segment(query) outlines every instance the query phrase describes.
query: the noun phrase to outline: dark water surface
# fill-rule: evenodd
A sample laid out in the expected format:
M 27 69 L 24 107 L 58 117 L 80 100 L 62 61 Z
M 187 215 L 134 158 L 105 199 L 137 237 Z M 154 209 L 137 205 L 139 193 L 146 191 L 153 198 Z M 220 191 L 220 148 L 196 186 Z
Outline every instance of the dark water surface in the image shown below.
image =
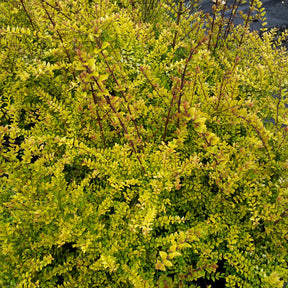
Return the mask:
M 280 27 L 284 27 L 288 28 L 288 0 L 262 0 L 263 6 L 266 12 L 266 16 L 267 28 Z M 212 0 L 200 0 L 200 9 L 207 13 L 212 13 L 212 8 L 213 4 Z M 249 3 L 242 4 L 240 5 L 239 10 L 240 10 L 247 14 L 249 11 L 249 4 L 250 1 L 246 1 Z M 255 22 L 251 24 L 252 30 L 258 30 L 262 27 L 260 22 Z M 229 7 L 234 4 L 234 0 L 227 0 L 227 7 L 231 8 Z M 241 24 L 241 20 L 239 17 L 234 20 L 234 24 Z M 224 14 L 228 17 L 231 10 L 227 10 Z

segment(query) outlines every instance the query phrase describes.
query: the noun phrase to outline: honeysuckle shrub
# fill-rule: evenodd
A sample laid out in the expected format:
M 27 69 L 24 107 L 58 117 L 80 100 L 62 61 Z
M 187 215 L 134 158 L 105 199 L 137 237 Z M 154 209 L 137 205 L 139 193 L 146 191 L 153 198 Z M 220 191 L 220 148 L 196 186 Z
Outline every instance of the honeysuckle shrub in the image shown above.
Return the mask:
M 223 287 L 281 287 L 288 280 L 287 259 L 288 221 L 287 156 L 287 109 L 288 65 L 287 51 L 280 47 L 281 36 L 276 44 L 272 33 L 262 32 L 262 40 L 256 32 L 249 32 L 249 23 L 256 17 L 264 17 L 260 1 L 251 1 L 249 14 L 244 16 L 244 25 L 235 27 L 223 15 L 227 5 L 216 2 L 212 18 L 191 4 L 190 8 L 180 1 L 163 1 L 29 0 L 1 1 L 0 67 L 1 195 L 1 216 L 0 287 L 202 287 L 222 283 Z

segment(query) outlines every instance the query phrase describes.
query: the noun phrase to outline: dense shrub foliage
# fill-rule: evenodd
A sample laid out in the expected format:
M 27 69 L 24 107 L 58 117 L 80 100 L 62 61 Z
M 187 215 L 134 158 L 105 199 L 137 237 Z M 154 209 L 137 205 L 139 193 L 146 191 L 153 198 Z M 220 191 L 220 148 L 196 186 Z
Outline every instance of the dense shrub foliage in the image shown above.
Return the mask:
M 287 258 L 288 224 L 288 195 L 287 170 L 288 164 L 287 119 L 288 58 L 286 49 L 280 48 L 281 36 L 276 41 L 273 33 L 262 32 L 262 39 L 254 32 L 249 32 L 249 23 L 256 17 L 265 17 L 260 2 L 252 0 L 242 26 L 233 27 L 231 20 L 222 17 L 227 5 L 216 1 L 213 18 L 182 1 L 74 0 L 9 0 L 0 2 L 1 17 L 0 44 L 0 144 L 1 226 L 0 287 L 204 287 L 221 283 L 222 287 L 281 288 L 288 279 Z

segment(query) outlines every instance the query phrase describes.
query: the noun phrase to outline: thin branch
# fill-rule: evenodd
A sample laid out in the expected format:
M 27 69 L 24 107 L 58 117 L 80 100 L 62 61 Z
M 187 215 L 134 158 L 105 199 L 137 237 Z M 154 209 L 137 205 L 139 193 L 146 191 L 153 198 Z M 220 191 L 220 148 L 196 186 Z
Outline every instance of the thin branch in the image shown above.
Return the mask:
M 121 88 L 122 88 L 117 79 L 116 76 L 113 71 L 110 65 L 106 59 L 106 56 L 105 56 L 103 51 L 101 50 L 100 52 L 109 71 L 114 81 L 118 87 L 122 96 L 124 100 L 127 104 L 127 108 L 130 115 L 131 117 L 132 115 L 132 114 L 129 103 L 127 99 L 125 94 Z M 135 118 L 134 120 L 132 116 L 131 119 L 133 123 L 136 130 L 137 135 L 140 141 L 142 141 L 141 138 L 138 128 L 137 123 L 136 125 Z M 100 50 L 102 45 L 101 45 L 98 39 L 96 39 L 99 48 Z
M 231 13 L 229 19 L 228 24 L 225 31 L 224 35 L 224 39 L 226 39 L 230 31 L 230 29 L 232 25 L 236 14 L 241 3 L 241 0 L 237 3 L 237 0 L 234 0 L 234 1 Z
M 247 123 L 249 125 L 255 130 L 261 141 L 263 146 L 267 153 L 269 160 L 271 160 L 271 158 L 270 153 L 263 137 L 260 132 L 256 126 L 252 124 L 252 121 L 248 119 L 243 116 L 238 115 L 232 111 L 233 114 L 238 118 L 245 120 Z
M 183 15 L 182 9 L 183 5 L 183 1 L 181 0 L 180 0 L 178 12 L 177 10 L 177 18 L 176 22 L 177 26 L 179 26 L 181 17 L 182 13 Z M 176 44 L 177 35 L 178 33 L 176 29 L 174 36 L 173 42 L 172 45 L 173 50 Z
M 35 27 L 33 22 L 24 4 L 24 2 L 25 1 L 21 0 L 20 1 L 25 13 L 26 14 L 33 29 L 36 31 L 36 27 Z
M 220 36 L 222 29 L 223 25 L 224 26 L 223 22 L 225 22 L 225 20 L 224 16 L 227 5 L 227 1 L 226 0 L 223 9 L 222 7 L 221 17 L 221 21 L 219 25 L 219 28 L 217 34 L 216 42 L 214 48 L 214 53 L 216 52 L 216 48 L 217 48 L 219 42 Z M 221 0 L 216 0 L 219 1 Z
M 57 28 L 56 31 L 63 46 L 65 52 L 67 56 L 70 63 L 71 65 L 72 63 L 72 61 L 69 53 L 64 44 L 63 38 L 62 37 L 59 31 L 58 30 Z M 55 30 L 56 25 L 55 23 L 48 12 L 43 2 L 45 1 L 41 0 L 43 1 L 41 3 L 44 10 L 49 20 L 53 26 Z M 75 82 L 76 80 L 76 76 L 74 71 L 72 71 L 73 76 L 74 80 Z
M 66 18 L 71 21 L 74 20 L 68 16 L 59 9 L 61 8 L 52 5 L 46 1 L 44 0 L 41 1 L 43 2 L 48 6 L 49 6 L 58 12 Z
M 281 214 L 279 219 L 277 220 L 273 223 L 275 225 L 279 223 L 277 222 L 280 222 L 284 217 L 288 216 L 288 212 L 287 214 L 288 210 L 288 208 L 286 208 Z
M 246 33 L 246 31 L 248 27 L 249 22 L 253 8 L 254 0 L 251 0 L 251 4 L 250 5 L 248 14 L 245 22 L 244 31 L 241 36 L 241 37 L 239 44 L 239 48 L 242 44 L 244 36 Z
M 173 94 L 173 96 L 171 100 L 169 108 L 167 117 L 166 118 L 164 131 L 163 138 L 164 143 L 165 141 L 166 135 L 167 133 L 168 125 L 170 117 L 170 115 L 171 113 L 174 100 L 175 98 L 176 100 L 176 95 L 174 91 L 172 92 Z
M 208 49 L 209 51 L 210 49 L 211 40 L 214 28 L 215 23 L 216 15 L 213 9 L 213 17 L 210 30 L 209 33 Z
M 157 94 L 163 101 L 164 105 L 165 104 L 164 102 L 164 98 L 162 96 L 159 92 L 156 86 L 156 85 L 153 84 L 151 80 L 150 80 L 145 72 L 143 67 L 141 67 L 140 70 L 143 74 L 153 89 Z
M 128 130 L 119 115 L 115 107 L 111 101 L 109 96 L 105 94 L 104 98 L 107 104 L 109 105 L 113 112 L 116 116 L 125 134 L 128 135 Z M 130 145 L 137 158 L 144 173 L 146 174 L 146 170 L 145 169 L 138 153 L 135 145 L 133 141 L 128 139 Z M 98 79 L 94 76 L 92 76 L 93 81 L 94 81 L 97 86 L 99 90 L 103 92 L 103 90 L 100 84 L 99 85 Z M 91 69 L 86 65 L 83 66 L 85 67 L 87 72 L 90 74 L 92 73 Z M 80 58 L 81 61 L 84 62 L 83 59 Z M 97 100 L 96 98 L 96 102 L 97 104 Z
M 189 56 L 187 60 L 186 61 L 185 66 L 182 73 L 181 78 L 181 82 L 179 92 L 180 90 L 178 101 L 178 112 L 180 115 L 181 111 L 181 102 L 183 94 L 183 91 L 185 83 L 185 79 L 188 66 L 189 62 L 191 61 L 192 57 L 195 53 L 195 52 L 199 46 L 203 45 L 202 44 L 206 39 L 206 37 L 205 37 L 200 41 L 199 41 L 197 45 L 193 48 L 193 47 L 191 48 Z M 177 125 L 178 127 L 179 125 L 179 118 L 178 116 Z M 198 27 L 198 32 L 199 30 L 199 25 Z
M 106 143 L 105 136 L 104 134 L 102 125 L 101 120 L 98 109 L 96 106 L 97 121 L 99 125 L 100 129 L 100 131 L 103 141 L 105 149 L 106 147 Z M 93 85 L 94 84 L 90 83 L 91 90 L 93 97 L 94 104 L 98 105 L 98 107 L 99 105 L 100 107 L 99 102 L 96 95 L 94 90 Z

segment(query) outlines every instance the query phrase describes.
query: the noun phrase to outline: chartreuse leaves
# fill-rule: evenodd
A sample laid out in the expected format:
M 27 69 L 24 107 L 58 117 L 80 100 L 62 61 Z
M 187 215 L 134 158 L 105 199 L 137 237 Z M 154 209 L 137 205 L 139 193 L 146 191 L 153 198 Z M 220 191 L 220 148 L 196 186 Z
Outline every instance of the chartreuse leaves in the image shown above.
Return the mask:
M 256 17 L 265 17 L 259 1 L 251 1 L 251 13 L 244 16 L 244 26 L 232 27 L 221 11 L 225 4 L 215 6 L 215 18 L 205 15 L 190 1 L 95 1 L 40 1 L 5 1 L 1 2 L 0 57 L 0 239 L 0 287 L 190 287 L 204 283 L 213 287 L 220 281 L 228 287 L 282 287 L 287 281 L 287 205 L 288 201 L 287 184 L 288 151 L 287 138 L 287 108 L 288 60 L 286 51 L 277 47 L 285 38 L 285 34 L 275 40 L 276 34 L 264 32 L 262 36 L 248 32 L 249 24 Z M 237 12 L 236 3 L 232 12 Z

